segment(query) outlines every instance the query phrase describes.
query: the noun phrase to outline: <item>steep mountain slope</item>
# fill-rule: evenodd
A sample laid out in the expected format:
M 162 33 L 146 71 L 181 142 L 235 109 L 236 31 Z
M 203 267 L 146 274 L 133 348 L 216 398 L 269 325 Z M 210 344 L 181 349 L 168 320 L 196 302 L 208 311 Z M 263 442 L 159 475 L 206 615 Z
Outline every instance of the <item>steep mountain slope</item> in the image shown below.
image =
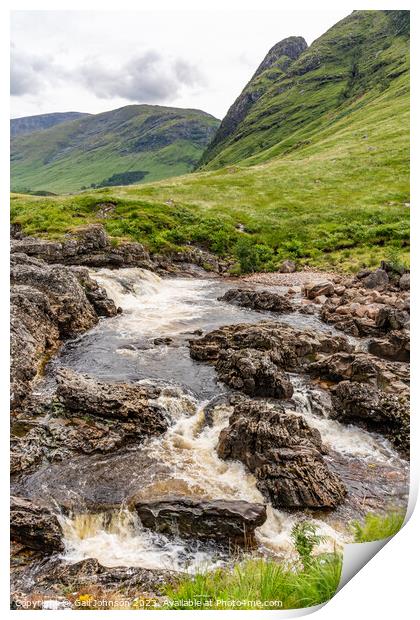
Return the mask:
M 316 144 L 322 133 L 342 117 L 370 103 L 397 82 L 402 84 L 401 78 L 408 75 L 409 33 L 408 11 L 356 11 L 335 25 L 306 49 L 302 38 L 286 39 L 270 50 L 262 64 L 228 112 L 213 140 L 203 155 L 199 165 L 210 170 L 246 160 L 246 165 L 267 161 L 273 157 L 294 152 L 294 157 L 298 157 L 307 145 Z M 401 88 L 397 94 L 403 96 Z
M 85 113 L 75 112 L 66 112 L 64 113 L 52 113 L 16 118 L 10 120 L 10 133 L 11 137 L 25 134 L 29 134 L 37 131 L 46 129 L 62 123 L 80 118 L 89 115 Z
M 41 132 L 14 138 L 11 143 L 11 186 L 14 191 L 34 191 L 45 190 L 58 193 L 73 192 L 89 186 L 102 185 L 127 184 L 144 180 L 152 181 L 187 172 L 193 168 L 218 127 L 219 121 L 210 115 L 198 110 L 190 110 L 148 105 L 131 105 L 112 111 L 86 117 L 61 124 Z

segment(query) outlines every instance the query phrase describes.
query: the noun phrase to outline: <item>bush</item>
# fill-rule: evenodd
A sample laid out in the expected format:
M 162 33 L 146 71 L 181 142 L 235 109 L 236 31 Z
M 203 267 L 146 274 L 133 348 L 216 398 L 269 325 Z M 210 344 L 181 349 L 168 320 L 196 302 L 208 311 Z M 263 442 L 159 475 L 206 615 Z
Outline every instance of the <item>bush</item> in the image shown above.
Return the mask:
M 364 522 L 355 521 L 350 525 L 354 535 L 355 542 L 361 543 L 384 539 L 395 535 L 402 527 L 405 517 L 405 511 L 397 510 L 384 515 L 379 515 L 370 513 L 366 515 Z
M 272 261 L 274 254 L 273 249 L 264 244 L 258 244 L 249 237 L 242 237 L 237 243 L 235 249 L 235 255 L 239 262 L 242 273 L 250 273 L 262 270 L 266 264 Z

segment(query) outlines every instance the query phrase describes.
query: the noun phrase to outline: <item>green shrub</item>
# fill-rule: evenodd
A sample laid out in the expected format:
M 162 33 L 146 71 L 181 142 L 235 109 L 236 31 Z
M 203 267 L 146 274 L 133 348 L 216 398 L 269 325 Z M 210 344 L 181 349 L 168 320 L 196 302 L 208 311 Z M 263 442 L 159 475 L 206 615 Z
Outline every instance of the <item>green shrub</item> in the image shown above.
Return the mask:
M 312 559 L 312 554 L 315 547 L 325 540 L 325 537 L 321 536 L 316 533 L 316 526 L 308 521 L 301 521 L 303 522 L 298 522 L 293 526 L 291 534 L 294 546 L 304 566 L 307 567 L 310 563 Z
M 380 515 L 371 513 L 367 514 L 363 522 L 355 521 L 350 525 L 354 535 L 355 542 L 361 543 L 384 539 L 394 535 L 401 529 L 405 518 L 405 511 L 397 510 L 384 515 Z

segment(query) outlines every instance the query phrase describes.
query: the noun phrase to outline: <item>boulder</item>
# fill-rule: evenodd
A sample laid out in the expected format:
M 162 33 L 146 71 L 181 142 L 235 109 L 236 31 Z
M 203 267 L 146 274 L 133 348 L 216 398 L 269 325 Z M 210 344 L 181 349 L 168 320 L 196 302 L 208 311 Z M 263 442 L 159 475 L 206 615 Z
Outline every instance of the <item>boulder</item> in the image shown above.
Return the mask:
M 292 398 L 293 388 L 288 376 L 273 363 L 271 353 L 250 349 L 239 350 L 229 349 L 221 351 L 216 366 L 219 379 L 231 387 L 242 391 L 251 396 L 270 397 L 284 399 Z
M 280 265 L 277 270 L 281 273 L 292 273 L 296 271 L 296 264 L 294 261 L 290 260 L 284 260 Z
M 249 547 L 255 543 L 254 530 L 263 524 L 267 518 L 265 505 L 239 500 L 228 500 L 218 499 L 209 501 L 177 496 L 168 496 L 149 500 L 132 500 L 131 504 L 138 514 L 143 526 L 166 535 L 176 535 L 206 540 L 213 540 L 219 543 L 237 545 Z
M 223 296 L 218 298 L 219 300 L 260 311 L 270 311 L 280 313 L 288 313 L 293 312 L 295 308 L 285 296 L 268 291 L 258 291 L 246 289 L 229 289 Z
M 341 381 L 332 391 L 332 402 L 333 408 L 330 415 L 341 422 L 357 424 L 370 431 L 382 433 L 407 457 L 409 451 L 410 411 L 407 397 L 386 393 L 374 387 L 349 381 Z
M 374 355 L 385 359 L 402 362 L 410 362 L 410 336 L 407 330 L 391 331 L 386 338 L 375 338 L 371 340 L 368 345 L 368 351 Z
M 190 354 L 193 359 L 204 361 L 217 362 L 222 350 L 231 350 L 254 349 L 271 353 L 271 360 L 280 369 L 291 371 L 304 367 L 308 363 L 320 356 L 338 351 L 353 351 L 353 346 L 349 344 L 345 337 L 333 336 L 326 333 L 302 330 L 274 321 L 264 321 L 254 324 L 241 324 L 224 326 L 207 334 L 203 337 L 189 341 Z
M 11 540 L 18 543 L 26 547 L 37 551 L 47 555 L 65 550 L 62 538 L 62 531 L 57 517 L 50 510 L 23 497 L 11 496 L 10 521 Z
M 409 370 L 408 365 L 380 359 L 368 353 L 356 352 L 358 353 L 348 353 L 338 352 L 308 366 L 308 372 L 318 377 L 332 381 L 339 382 L 347 379 L 354 382 L 365 383 L 378 388 L 383 389 L 389 392 L 407 392 L 409 381 Z
M 323 509 L 334 508 L 343 501 L 347 491 L 337 476 L 329 470 L 322 456 L 323 449 L 320 435 L 318 431 L 308 426 L 303 417 L 278 407 L 274 408 L 263 402 L 245 400 L 235 406 L 227 428 L 221 431 L 217 448 L 218 457 L 225 459 L 241 460 L 256 477 L 258 489 L 269 499 L 275 508 L 302 509 Z
M 375 322 L 377 327 L 384 331 L 405 329 L 409 327 L 410 318 L 409 313 L 405 310 L 400 310 L 394 307 L 386 305 L 381 307 L 378 312 Z
M 389 282 L 389 277 L 387 272 L 383 269 L 378 269 L 375 271 L 371 272 L 366 276 L 361 278 L 362 283 L 365 288 L 370 289 L 383 290 L 388 286 Z
M 399 288 L 403 291 L 409 291 L 410 289 L 410 274 L 408 273 L 404 273 L 399 280 Z
M 75 413 L 79 416 L 85 414 L 101 419 L 116 419 L 122 421 L 131 421 L 135 422 L 138 433 L 146 436 L 163 433 L 168 427 L 168 417 L 164 409 L 153 401 L 159 394 L 159 390 L 134 384 L 120 383 L 105 383 L 94 379 L 86 375 L 79 374 L 64 368 L 57 371 L 57 397 L 67 411 Z
M 334 285 L 331 281 L 324 280 L 323 281 L 311 282 L 305 284 L 303 288 L 305 296 L 309 299 L 314 299 L 322 295 L 328 297 L 334 294 Z
M 105 291 L 92 280 L 86 270 L 79 272 L 61 265 L 48 265 L 44 261 L 19 253 L 11 255 L 11 377 L 12 409 L 20 404 L 28 395 L 33 380 L 42 370 L 46 360 L 61 344 L 65 339 L 72 338 L 94 326 L 98 321 L 98 316 L 114 316 L 117 312 L 114 302 L 108 298 Z

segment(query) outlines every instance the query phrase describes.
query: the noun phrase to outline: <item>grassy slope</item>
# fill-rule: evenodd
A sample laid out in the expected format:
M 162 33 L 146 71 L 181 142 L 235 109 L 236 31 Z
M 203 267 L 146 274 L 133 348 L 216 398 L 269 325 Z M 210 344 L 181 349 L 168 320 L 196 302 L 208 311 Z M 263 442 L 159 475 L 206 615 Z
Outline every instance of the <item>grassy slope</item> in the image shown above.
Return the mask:
M 11 187 L 17 191 L 32 190 L 46 190 L 58 193 L 77 191 L 93 183 L 98 183 L 116 173 L 132 170 L 148 171 L 147 180 L 152 181 L 188 172 L 194 166 L 217 127 L 218 121 L 206 113 L 195 110 L 185 110 L 155 106 L 128 106 L 121 109 L 68 122 L 43 131 L 13 139 L 11 147 Z M 135 144 L 142 139 L 142 145 Z
M 317 144 L 319 132 L 329 127 L 338 116 L 348 114 L 354 107 L 355 101 L 360 108 L 367 106 L 400 75 L 405 74 L 408 83 L 409 53 L 409 42 L 407 36 L 407 26 L 401 27 L 398 11 L 389 15 L 383 11 L 357 11 L 341 21 L 323 35 L 284 70 L 283 56 L 279 58 L 274 66 L 251 80 L 239 98 L 250 92 L 260 92 L 264 83 L 264 93 L 254 104 L 243 121 L 227 136 L 221 136 L 220 129 L 201 159 L 207 163 L 205 169 L 216 169 L 228 164 L 246 161 L 247 165 L 268 161 L 274 156 L 287 154 L 292 150 L 298 155 L 305 145 L 312 142 Z
M 351 87 L 348 98 L 325 113 L 321 122 L 310 121 L 290 137 L 240 163 L 214 171 L 202 172 L 142 185 L 94 191 L 72 197 L 58 198 L 12 197 L 12 220 L 22 223 L 28 233 L 59 236 L 72 227 L 97 221 L 96 205 L 105 200 L 114 200 L 117 206 L 111 218 L 105 221 L 108 232 L 118 238 L 131 238 L 144 243 L 153 250 L 164 250 L 194 242 L 221 254 L 234 254 L 238 240 L 246 238 L 269 247 L 261 268 L 272 269 L 284 258 L 293 258 L 304 264 L 356 271 L 361 265 L 376 266 L 380 259 L 392 255 L 408 261 L 409 225 L 409 97 L 407 39 L 399 37 L 388 37 L 384 52 L 392 57 L 393 77 L 372 86 Z M 311 142 L 301 143 L 310 130 Z M 246 232 L 238 231 L 237 224 L 244 224 Z M 289 148 L 295 142 L 300 142 L 299 148 Z

